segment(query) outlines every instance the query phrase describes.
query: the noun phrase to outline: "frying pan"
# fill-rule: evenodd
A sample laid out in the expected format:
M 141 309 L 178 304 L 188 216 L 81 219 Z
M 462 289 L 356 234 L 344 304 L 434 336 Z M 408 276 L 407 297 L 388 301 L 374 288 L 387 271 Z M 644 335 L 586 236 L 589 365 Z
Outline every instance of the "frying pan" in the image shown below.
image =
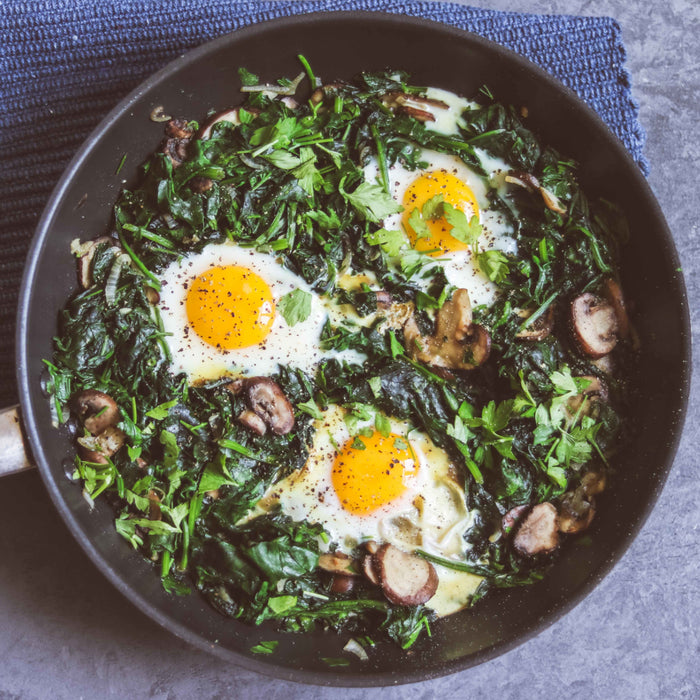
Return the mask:
M 629 155 L 598 117 L 566 88 L 521 57 L 480 37 L 435 23 L 401 16 L 361 13 L 322 13 L 279 20 L 246 28 L 202 46 L 164 68 L 119 104 L 85 142 L 57 185 L 38 227 L 25 270 L 18 320 L 17 340 L 18 374 L 25 431 L 34 456 L 53 501 L 72 532 L 99 569 L 141 610 L 178 636 L 235 664 L 280 678 L 327 685 L 370 686 L 413 682 L 456 672 L 496 656 L 544 629 L 588 594 L 626 550 L 654 504 L 670 468 L 683 424 L 689 384 L 689 322 L 685 289 L 671 235 L 649 187 Z M 471 96 L 486 83 L 499 101 L 528 106 L 528 124 L 543 140 L 581 163 L 580 178 L 591 197 L 603 196 L 620 204 L 630 224 L 631 240 L 625 251 L 621 280 L 631 301 L 642 350 L 632 371 L 633 413 L 628 419 L 634 438 L 616 461 L 615 485 L 600 497 L 598 514 L 586 537 L 569 541 L 547 578 L 531 587 L 498 591 L 477 606 L 435 623 L 431 640 L 408 653 L 389 645 L 376 648 L 365 663 L 351 658 L 349 666 L 329 668 L 322 658 L 349 656 L 341 651 L 346 639 L 319 631 L 308 635 L 280 635 L 268 628 L 252 628 L 219 615 L 200 596 L 172 597 L 163 591 L 155 570 L 114 531 L 112 509 L 100 500 L 92 510 L 67 475 L 74 452 L 68 431 L 52 427 L 49 403 L 41 388 L 42 358 L 51 358 L 58 311 L 77 287 L 74 259 L 68 247 L 72 238 L 91 239 L 106 230 L 119 189 L 136 179 L 138 166 L 161 140 L 162 126 L 150 122 L 147 115 L 160 104 L 171 114 L 201 119 L 210 107 L 225 108 L 240 102 L 236 69 L 243 65 L 267 80 L 298 72 L 298 53 L 303 53 L 323 79 L 348 78 L 360 71 L 394 67 L 408 70 L 416 84 L 433 85 Z M 279 639 L 277 653 L 263 658 L 249 652 L 258 641 Z M 126 152 L 126 164 L 117 176 L 114 172 Z

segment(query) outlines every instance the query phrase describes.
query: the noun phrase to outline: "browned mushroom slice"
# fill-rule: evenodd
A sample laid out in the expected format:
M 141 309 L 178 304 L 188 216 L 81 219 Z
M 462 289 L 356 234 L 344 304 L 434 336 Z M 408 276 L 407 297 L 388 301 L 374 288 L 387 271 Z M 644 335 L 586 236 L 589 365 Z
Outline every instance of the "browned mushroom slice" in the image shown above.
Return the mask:
M 235 125 L 239 125 L 241 123 L 239 113 L 239 108 L 230 109 L 218 112 L 205 122 L 198 134 L 198 138 L 201 140 L 205 140 L 209 138 L 214 125 L 221 122 L 228 122 Z
M 95 253 L 100 245 L 105 244 L 109 244 L 116 248 L 112 239 L 106 236 L 103 236 L 89 242 L 78 260 L 78 272 L 81 285 L 83 289 L 87 289 L 92 286 L 94 282 L 92 274 L 92 265 Z
M 261 419 L 265 425 L 278 435 L 289 433 L 293 428 L 295 423 L 293 407 L 278 384 L 268 377 L 247 377 L 237 379 L 225 385 L 226 389 L 236 396 L 244 393 L 251 412 Z M 248 427 L 258 432 L 261 425 L 250 416 L 245 410 L 238 418 Z
M 324 98 L 328 96 L 334 96 L 341 86 L 341 83 L 329 83 L 314 90 L 310 97 L 310 100 L 313 105 L 317 105 L 323 102 Z
M 161 152 L 167 156 L 170 160 L 173 168 L 177 168 L 180 164 L 186 160 L 189 141 L 189 139 L 185 139 L 169 138 L 164 141 L 161 148 Z
M 295 423 L 293 407 L 277 383 L 267 377 L 257 377 L 246 380 L 246 386 L 247 396 L 250 407 L 267 425 L 274 433 L 280 435 L 289 433 L 293 428 Z
M 378 551 L 379 547 L 379 546 L 377 542 L 373 540 L 369 540 L 364 543 L 365 550 L 366 549 L 370 554 L 374 554 Z
M 531 192 L 535 192 L 539 190 L 540 186 L 539 180 L 533 175 L 529 173 L 521 171 L 510 171 L 505 177 L 505 181 L 510 184 L 514 184 L 524 188 Z
M 362 563 L 362 570 L 365 576 L 371 583 L 375 585 L 381 584 L 377 575 L 374 562 L 374 558 L 372 554 L 368 554 L 363 557 Z
M 194 133 L 193 129 L 188 126 L 188 120 L 181 118 L 172 119 L 166 124 L 165 131 L 166 138 L 161 145 L 161 152 L 165 154 L 170 160 L 174 169 L 187 159 L 188 146 Z
M 435 336 L 429 337 L 422 336 L 413 315 L 404 323 L 404 333 L 409 352 L 412 358 L 445 370 L 471 370 L 484 363 L 489 355 L 491 342 L 490 333 L 482 326 L 472 323 L 471 307 L 467 289 L 457 289 L 451 299 L 443 305 L 437 315 Z
M 355 580 L 353 576 L 351 576 L 336 574 L 333 578 L 330 589 L 331 593 L 341 594 L 350 592 L 354 588 Z
M 521 553 L 528 556 L 554 551 L 559 543 L 558 511 L 552 503 L 546 502 L 537 505 L 531 510 L 517 530 L 513 541 L 515 548 Z
M 574 299 L 571 306 L 571 323 L 575 338 L 583 352 L 593 358 L 599 358 L 611 352 L 617 343 L 619 325 L 614 307 L 603 299 L 591 293 L 587 292 Z
M 418 605 L 426 602 L 435 594 L 438 584 L 438 576 L 432 564 L 426 560 L 414 555 L 402 551 L 390 544 L 383 544 L 374 556 L 374 565 L 379 578 L 384 595 L 392 603 L 402 605 Z
M 537 177 L 532 174 L 520 171 L 511 171 L 505 177 L 506 182 L 517 185 L 526 189 L 531 192 L 539 192 L 547 208 L 561 215 L 567 215 L 567 210 L 554 193 L 542 186 Z
M 94 464 L 108 464 L 108 457 L 98 450 L 93 450 L 79 443 L 78 444 L 77 449 L 79 457 L 85 461 Z
M 279 99 L 287 108 L 293 111 L 298 109 L 299 105 L 298 101 L 294 97 L 290 96 L 285 96 Z
M 148 301 L 151 305 L 155 305 L 159 303 L 160 299 L 160 295 L 158 291 L 152 287 L 146 285 L 145 290 L 145 295 Z
M 468 332 L 461 341 L 468 349 L 463 353 L 463 362 L 469 364 L 474 368 L 485 363 L 489 356 L 491 347 L 491 338 L 490 334 L 485 327 L 478 324 L 472 324 Z
M 124 444 L 126 440 L 126 436 L 124 432 L 113 426 L 109 426 L 97 435 L 89 437 L 78 438 L 78 451 L 82 459 L 90 462 L 103 464 L 107 462 L 107 458 L 116 453 Z
M 615 369 L 615 363 L 611 355 L 604 355 L 606 356 L 592 360 L 592 364 L 605 374 L 612 375 Z
M 260 436 L 264 435 L 267 431 L 267 427 L 265 422 L 258 414 L 251 410 L 246 409 L 237 417 L 238 421 L 253 432 Z
M 436 121 L 436 117 L 432 112 L 409 105 L 402 105 L 396 110 L 399 112 L 422 122 L 432 122 Z
M 501 523 L 501 527 L 504 534 L 508 534 L 524 515 L 530 507 L 527 505 L 521 505 L 513 508 L 506 513 L 502 518 Z
M 119 409 L 113 398 L 101 391 L 90 389 L 82 392 L 73 398 L 73 402 L 76 412 L 86 429 L 93 435 L 98 435 L 110 426 L 116 425 L 119 420 Z
M 183 139 L 187 139 L 191 138 L 194 132 L 190 126 L 188 120 L 181 118 L 176 118 L 169 120 L 165 127 L 165 135 L 170 138 Z
M 340 552 L 321 554 L 317 565 L 324 570 L 336 574 L 347 576 L 354 576 L 358 574 L 353 565 L 353 560 L 347 554 Z
M 586 529 L 592 521 L 595 513 L 595 507 L 592 499 L 586 499 L 582 488 L 578 488 L 574 491 L 568 492 L 563 495 L 560 501 L 558 522 L 560 532 L 568 534 L 572 534 L 580 532 Z
M 401 108 L 407 106 L 420 108 L 424 106 L 430 106 L 445 110 L 449 109 L 449 105 L 445 102 L 441 100 L 406 93 L 398 91 L 394 91 L 385 94 L 382 98 L 383 103 L 388 107 L 392 109 Z M 430 114 L 433 121 L 435 118 L 431 113 L 423 110 Z
M 608 401 L 609 394 L 607 385 L 596 376 L 591 375 L 587 375 L 579 378 L 589 381 L 588 385 L 578 394 L 569 398 L 566 404 L 567 411 L 571 417 L 576 415 L 585 400 L 587 405 L 583 408 L 583 415 L 595 415 L 599 412 L 600 404 Z
M 554 306 L 550 305 L 545 312 L 516 334 L 517 338 L 534 341 L 539 341 L 549 336 L 553 329 L 554 325 Z M 527 319 L 532 315 L 532 311 L 527 310 L 523 310 L 518 314 L 522 319 Z
M 628 339 L 630 332 L 630 325 L 625 302 L 621 287 L 614 279 L 608 277 L 603 286 L 603 293 L 606 299 L 614 309 L 618 325 L 617 336 L 622 339 Z
M 585 494 L 589 497 L 600 494 L 605 490 L 607 481 L 605 473 L 598 471 L 589 471 L 581 478 L 581 487 Z

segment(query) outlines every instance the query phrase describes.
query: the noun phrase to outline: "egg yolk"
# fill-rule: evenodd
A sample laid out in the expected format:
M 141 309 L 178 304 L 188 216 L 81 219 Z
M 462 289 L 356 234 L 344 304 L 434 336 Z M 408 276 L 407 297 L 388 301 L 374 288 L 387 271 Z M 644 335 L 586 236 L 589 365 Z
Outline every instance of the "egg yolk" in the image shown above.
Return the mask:
M 472 189 L 454 175 L 444 170 L 438 170 L 421 174 L 408 187 L 404 195 L 402 221 L 404 227 L 415 249 L 437 257 L 447 252 L 469 249 L 468 244 L 455 238 L 451 234 L 452 227 L 443 216 L 425 220 L 430 236 L 419 237 L 409 222 L 409 218 L 415 209 L 421 212 L 424 205 L 435 196 L 442 195 L 443 201 L 462 211 L 469 220 L 479 213 L 478 203 Z
M 412 451 L 405 438 L 392 433 L 385 437 L 376 431 L 371 437 L 361 436 L 347 442 L 336 457 L 332 472 L 332 484 L 343 508 L 347 511 L 356 515 L 366 515 L 393 501 L 404 493 L 412 478 L 417 474 L 418 466 Z
M 186 298 L 186 311 L 190 326 L 200 338 L 212 346 L 227 350 L 244 348 L 260 344 L 270 332 L 274 320 L 275 302 L 269 287 L 261 277 L 246 267 L 236 265 L 212 267 L 198 276 L 190 283 Z

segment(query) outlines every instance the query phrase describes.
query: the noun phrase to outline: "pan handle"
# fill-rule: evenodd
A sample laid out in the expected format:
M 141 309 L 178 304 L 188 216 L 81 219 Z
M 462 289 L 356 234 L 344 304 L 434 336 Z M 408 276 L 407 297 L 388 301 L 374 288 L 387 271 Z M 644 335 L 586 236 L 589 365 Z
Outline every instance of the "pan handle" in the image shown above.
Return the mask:
M 0 477 L 28 469 L 33 468 L 34 464 L 30 460 L 29 453 L 21 427 L 20 406 L 14 406 L 0 411 Z

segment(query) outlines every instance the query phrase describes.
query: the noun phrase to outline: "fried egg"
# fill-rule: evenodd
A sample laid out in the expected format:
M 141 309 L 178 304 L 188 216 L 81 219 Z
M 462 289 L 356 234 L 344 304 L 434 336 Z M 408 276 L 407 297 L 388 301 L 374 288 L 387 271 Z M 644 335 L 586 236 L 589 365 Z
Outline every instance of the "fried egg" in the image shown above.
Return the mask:
M 425 220 L 429 235 L 421 238 L 410 223 L 410 218 L 415 210 L 422 212 L 424 205 L 439 194 L 442 200 L 464 213 L 468 221 L 476 216 L 483 229 L 478 243 L 481 250 L 497 249 L 507 253 L 515 253 L 517 249 L 512 228 L 502 213 L 491 209 L 488 197 L 488 181 L 468 167 L 459 157 L 424 149 L 419 158 L 428 165 L 420 170 L 410 171 L 398 162 L 388 169 L 388 181 L 392 198 L 403 207 L 402 211 L 385 218 L 381 225 L 386 229 L 404 231 L 414 249 L 430 256 L 443 268 L 450 285 L 467 289 L 473 305 L 493 303 L 497 288 L 482 271 L 468 244 L 451 235 L 452 226 L 443 216 Z M 365 168 L 365 179 L 371 183 L 379 180 L 379 167 L 374 159 Z M 507 164 L 491 158 L 491 179 L 508 170 Z
M 170 367 L 174 374 L 185 372 L 191 381 L 204 380 L 232 373 L 267 375 L 277 372 L 279 364 L 288 364 L 309 372 L 321 358 L 320 335 L 327 316 L 323 303 L 306 282 L 277 262 L 274 257 L 230 243 L 209 245 L 198 253 L 192 253 L 173 263 L 160 274 L 161 290 L 158 306 L 172 360 Z M 311 310 L 307 318 L 293 325 L 288 324 L 280 311 L 279 302 L 283 296 L 296 290 L 302 290 L 310 295 Z
M 363 423 L 349 418 L 346 409 L 332 405 L 314 425 L 315 433 L 306 466 L 274 485 L 260 501 L 253 516 L 277 507 L 294 520 L 321 524 L 331 538 L 325 545 L 346 553 L 368 540 L 391 544 L 408 553 L 420 549 L 442 557 L 459 559 L 464 556 L 465 544 L 462 535 L 472 522 L 473 515 L 467 508 L 463 489 L 456 481 L 456 471 L 447 454 L 433 443 L 428 436 L 413 429 L 407 422 L 388 418 L 388 430 L 378 431 L 371 420 Z M 479 577 L 436 565 L 440 583 L 437 592 L 428 604 L 443 616 L 464 607 L 480 582 Z
M 483 228 L 478 244 L 481 250 L 497 249 L 507 253 L 517 253 L 512 227 L 501 213 L 492 209 L 488 196 L 489 190 L 504 187 L 504 175 L 509 169 L 505 161 L 474 149 L 487 175 L 483 176 L 472 169 L 459 157 L 423 148 L 419 159 L 426 164 L 418 170 L 409 170 L 399 161 L 387 171 L 389 190 L 392 198 L 403 207 L 402 212 L 386 217 L 382 223 L 384 229 L 404 231 L 414 249 L 432 256 L 443 268 L 450 285 L 467 289 L 473 305 L 493 303 L 497 290 L 496 285 L 490 281 L 480 268 L 468 244 L 451 235 L 452 226 L 443 216 L 426 220 L 429 236 L 420 236 L 408 220 L 416 209 L 421 212 L 425 204 L 438 195 L 446 202 L 463 213 L 469 221 L 474 216 Z M 464 111 L 473 108 L 475 104 L 450 92 L 436 88 L 428 88 L 424 97 L 444 103 L 445 107 L 421 103 L 416 105 L 432 114 L 435 120 L 424 122 L 427 129 L 446 135 L 458 135 Z M 380 182 L 380 169 L 377 160 L 372 158 L 364 168 L 366 182 Z

